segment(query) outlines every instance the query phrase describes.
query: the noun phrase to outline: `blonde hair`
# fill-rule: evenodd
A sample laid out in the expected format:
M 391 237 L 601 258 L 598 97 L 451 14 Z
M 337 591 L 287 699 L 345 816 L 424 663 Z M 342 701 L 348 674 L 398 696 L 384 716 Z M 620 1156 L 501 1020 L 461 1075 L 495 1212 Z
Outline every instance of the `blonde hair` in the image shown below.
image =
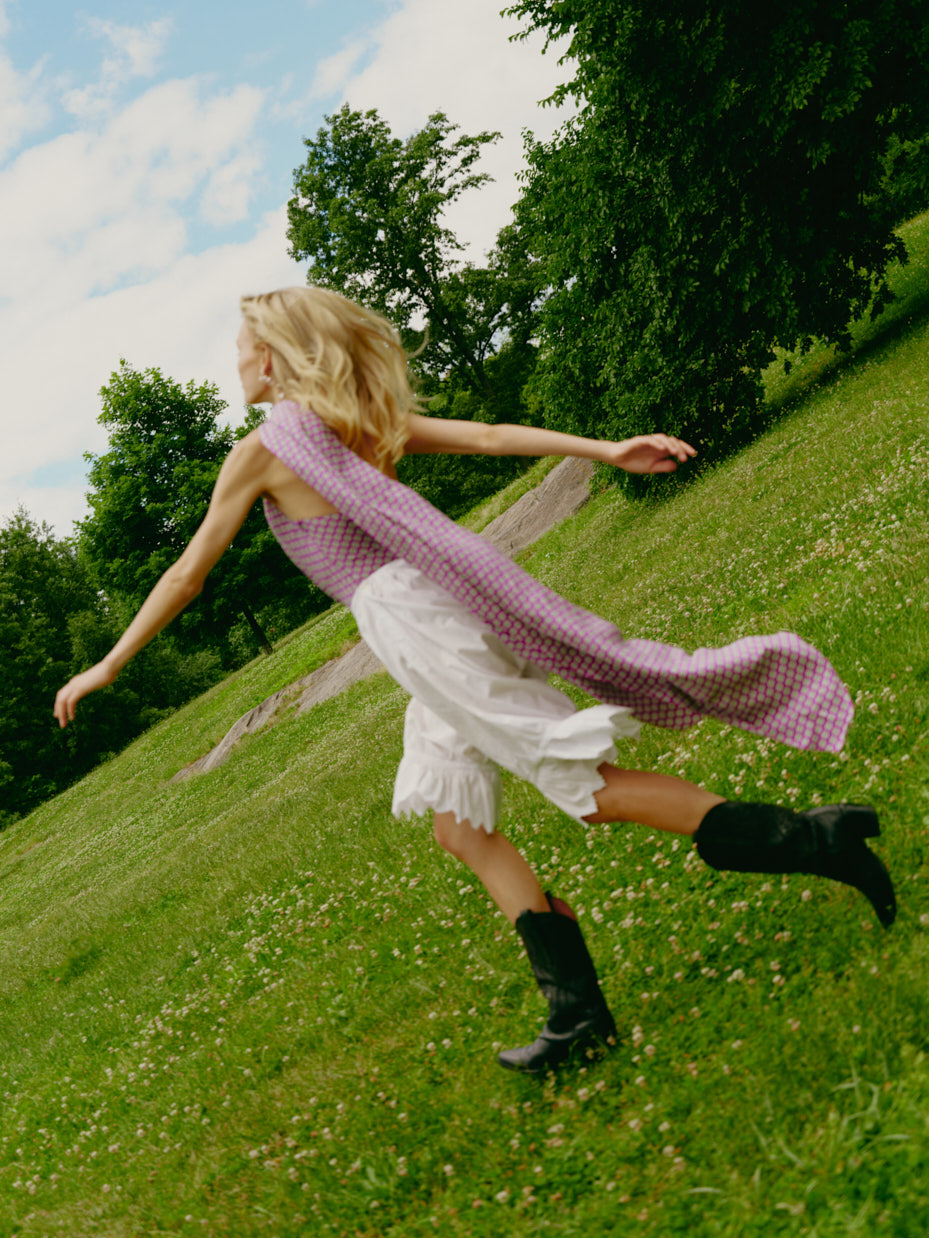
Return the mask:
M 241 311 L 257 343 L 267 345 L 271 353 L 271 380 L 285 397 L 314 412 L 335 431 L 346 446 L 358 452 L 368 443 L 379 469 L 401 458 L 408 435 L 408 415 L 419 407 L 407 374 L 407 360 L 397 331 L 385 318 L 330 290 L 305 285 L 241 298 Z

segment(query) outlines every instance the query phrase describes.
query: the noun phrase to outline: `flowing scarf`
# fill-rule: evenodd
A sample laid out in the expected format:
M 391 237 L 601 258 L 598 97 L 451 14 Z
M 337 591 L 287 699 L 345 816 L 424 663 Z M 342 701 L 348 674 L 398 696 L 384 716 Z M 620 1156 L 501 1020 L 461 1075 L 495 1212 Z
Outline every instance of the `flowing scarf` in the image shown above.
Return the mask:
M 854 712 L 849 694 L 829 661 L 815 648 L 791 632 L 746 637 L 720 648 L 701 648 L 690 654 L 681 648 L 649 640 L 627 639 L 607 620 L 573 604 L 536 580 L 483 538 L 460 527 L 410 488 L 388 477 L 349 450 L 320 418 L 290 401 L 282 401 L 259 430 L 263 445 L 392 557 L 405 559 L 486 623 L 506 646 L 532 663 L 558 675 L 604 703 L 627 706 L 641 722 L 678 730 L 708 716 L 801 749 L 840 751 Z

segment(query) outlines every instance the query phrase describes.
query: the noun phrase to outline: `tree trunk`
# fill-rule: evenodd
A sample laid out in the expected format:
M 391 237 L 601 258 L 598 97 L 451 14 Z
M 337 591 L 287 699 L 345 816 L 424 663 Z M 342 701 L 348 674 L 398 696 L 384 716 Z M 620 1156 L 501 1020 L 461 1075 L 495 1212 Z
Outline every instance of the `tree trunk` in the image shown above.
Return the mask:
M 421 265 L 415 272 L 419 277 L 420 283 L 417 290 L 427 312 L 427 321 L 433 320 L 442 326 L 454 350 L 463 362 L 471 378 L 475 391 L 486 398 L 493 397 L 493 388 L 487 377 L 482 361 L 473 351 L 457 326 L 451 313 L 446 305 L 436 281 L 431 279 L 425 267 Z
M 242 602 L 242 614 L 257 640 L 262 651 L 265 655 L 269 655 L 274 651 L 257 618 L 247 603 Z

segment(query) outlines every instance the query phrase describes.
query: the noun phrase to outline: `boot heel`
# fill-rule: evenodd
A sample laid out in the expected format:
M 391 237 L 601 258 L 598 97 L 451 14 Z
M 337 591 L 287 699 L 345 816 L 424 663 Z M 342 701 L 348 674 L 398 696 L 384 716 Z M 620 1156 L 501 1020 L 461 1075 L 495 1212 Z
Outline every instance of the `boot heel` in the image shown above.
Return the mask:
M 876 811 L 870 806 L 843 803 L 834 805 L 826 805 L 806 810 L 802 815 L 813 820 L 821 821 L 823 825 L 830 826 L 846 841 L 862 840 L 878 836 L 880 832 L 879 820 Z

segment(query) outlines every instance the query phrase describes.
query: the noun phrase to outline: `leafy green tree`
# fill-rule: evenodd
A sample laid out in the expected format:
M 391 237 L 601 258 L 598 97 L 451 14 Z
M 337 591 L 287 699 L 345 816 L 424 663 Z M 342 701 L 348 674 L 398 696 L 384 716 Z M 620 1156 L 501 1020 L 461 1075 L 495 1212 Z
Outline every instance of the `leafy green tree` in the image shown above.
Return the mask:
M 462 135 L 441 111 L 432 115 L 425 127 L 404 141 L 395 137 L 375 110 L 361 113 L 346 106 L 327 120 L 314 139 L 306 139 L 307 160 L 295 173 L 295 194 L 288 206 L 291 255 L 311 260 L 309 279 L 381 311 L 397 325 L 410 351 L 427 409 L 438 416 L 493 422 L 527 420 L 537 414 L 525 391 L 535 363 L 540 268 L 513 225 L 503 228 L 485 266 L 464 263 L 458 258 L 463 248 L 442 218 L 445 208 L 467 191 L 480 188 L 488 178 L 474 169 L 484 146 L 497 140 L 498 134 Z M 528 462 L 477 457 L 456 458 L 422 456 L 403 459 L 399 477 L 455 517 L 514 477 Z M 423 339 L 413 325 L 427 323 Z
M 312 139 L 305 139 L 308 159 L 294 174 L 295 195 L 288 204 L 290 252 L 297 260 L 310 259 L 309 280 L 372 306 L 389 317 L 412 345 L 414 323 L 425 320 L 429 329 L 418 365 L 434 377 L 454 375 L 459 385 L 478 392 L 486 402 L 495 394 L 486 363 L 504 334 L 526 342 L 534 328 L 535 269 L 510 228 L 483 269 L 459 261 L 463 247 L 443 221 L 443 211 L 465 193 L 484 185 L 489 176 L 474 169 L 484 147 L 498 140 L 497 133 L 460 134 L 443 112 L 433 113 L 425 127 L 404 141 L 394 136 L 375 110 L 357 112 L 344 105 Z
M 124 361 L 101 392 L 103 407 L 99 420 L 109 431 L 109 451 L 99 456 L 89 455 L 90 514 L 79 526 L 81 552 L 95 580 L 122 618 L 135 611 L 158 579 L 183 550 L 204 517 L 219 468 L 234 441 L 234 432 L 215 420 L 226 407 L 212 384 L 182 386 L 156 369 L 136 372 Z M 267 616 L 279 626 L 292 626 L 326 605 L 324 596 L 299 576 L 286 561 L 256 505 L 237 538 L 208 578 L 201 597 L 171 628 L 183 653 L 217 650 L 225 667 L 237 662 L 234 634 L 243 619 L 260 648 L 271 650 L 259 616 Z
M 0 527 L 0 669 L 5 687 L 0 695 L 0 777 L 3 812 L 9 821 L 66 785 L 70 755 L 67 739 L 57 726 L 51 712 L 56 691 L 70 676 L 69 616 L 95 605 L 96 595 L 70 544 L 56 540 L 49 526 L 35 524 L 22 509 Z
M 208 651 L 184 655 L 169 638 L 143 651 L 113 685 L 84 703 L 75 723 L 62 732 L 51 713 L 56 691 L 75 673 L 98 661 L 114 642 L 122 624 L 92 584 L 74 542 L 56 539 L 49 526 L 37 524 L 22 510 L 0 526 L 0 669 L 5 687 L 0 703 L 0 829 L 70 784 L 105 757 L 117 751 L 147 727 L 216 681 L 222 675 L 218 657 Z
M 530 146 L 530 171 L 517 219 L 544 264 L 550 294 L 544 309 L 538 391 L 552 425 L 619 436 L 660 426 L 694 438 L 708 455 L 751 432 L 763 368 L 780 347 L 806 346 L 816 336 L 846 347 L 849 322 L 868 310 L 877 315 L 890 297 L 884 273 L 905 251 L 892 229 L 897 212 L 882 190 L 890 144 L 923 137 L 929 127 L 929 10 L 916 0 L 797 0 L 761 8 L 724 0 L 676 0 L 656 6 L 641 0 L 518 0 L 509 11 L 552 38 L 568 36 L 576 75 L 557 95 L 574 97 L 580 110 L 552 142 Z
M 879 192 L 886 197 L 895 222 L 901 223 L 929 208 L 929 133 L 921 137 L 910 139 L 901 139 L 895 136 L 891 139 L 885 161 L 886 178 Z

